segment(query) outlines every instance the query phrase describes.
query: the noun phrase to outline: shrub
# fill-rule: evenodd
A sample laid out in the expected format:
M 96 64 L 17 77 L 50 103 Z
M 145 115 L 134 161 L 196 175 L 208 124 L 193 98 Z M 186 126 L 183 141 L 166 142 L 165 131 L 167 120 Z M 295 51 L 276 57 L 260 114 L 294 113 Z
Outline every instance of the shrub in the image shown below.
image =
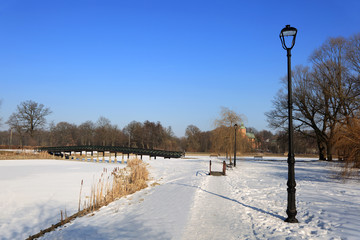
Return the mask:
M 337 138 L 336 145 L 335 145 L 339 154 L 343 159 L 345 163 L 343 173 L 345 175 L 349 175 L 353 170 L 357 171 L 360 167 L 360 119 L 355 118 L 350 120 L 347 124 L 338 129 L 338 133 Z

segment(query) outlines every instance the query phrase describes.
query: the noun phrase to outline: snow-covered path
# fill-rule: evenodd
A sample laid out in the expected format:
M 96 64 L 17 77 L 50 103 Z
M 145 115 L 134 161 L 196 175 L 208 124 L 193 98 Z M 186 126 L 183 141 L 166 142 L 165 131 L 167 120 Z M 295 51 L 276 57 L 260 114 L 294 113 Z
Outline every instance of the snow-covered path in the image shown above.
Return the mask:
M 264 181 L 260 178 L 263 173 L 244 168 L 248 164 L 239 162 L 238 167 L 227 171 L 227 177 L 208 176 L 199 186 L 192 211 L 192 216 L 186 232 L 183 239 L 209 239 L 210 236 L 213 239 L 261 239 L 269 237 L 262 234 L 263 229 L 261 229 L 262 225 L 269 225 L 265 231 L 268 235 L 270 228 L 276 222 L 282 222 L 285 218 L 273 209 L 274 203 L 270 202 L 267 195 L 273 192 L 269 187 L 261 183 Z M 275 228 L 273 228 L 271 233 L 274 237 Z M 219 161 L 218 165 L 222 164 Z
M 209 176 L 201 183 L 198 189 L 192 209 L 192 215 L 185 232 L 183 239 L 209 239 L 210 235 L 212 239 L 236 239 L 240 238 L 249 239 L 254 239 L 254 235 L 251 222 L 248 215 L 244 214 L 245 208 L 249 207 L 235 199 L 229 194 L 233 190 L 231 186 L 227 184 L 227 180 L 226 177 L 218 176 Z

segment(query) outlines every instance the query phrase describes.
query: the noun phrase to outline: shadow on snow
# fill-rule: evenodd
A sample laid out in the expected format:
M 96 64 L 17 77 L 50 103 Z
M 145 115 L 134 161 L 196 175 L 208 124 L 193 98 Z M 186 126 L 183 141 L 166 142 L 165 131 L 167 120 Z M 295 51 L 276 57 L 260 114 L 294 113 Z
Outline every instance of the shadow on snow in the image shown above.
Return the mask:
M 256 211 L 261 213 L 266 214 L 284 221 L 285 219 L 285 217 L 279 215 L 274 213 L 268 212 L 262 209 L 248 205 L 239 201 L 235 199 L 230 198 L 226 196 L 221 195 L 213 192 L 211 192 L 198 186 L 188 185 L 190 184 L 176 183 L 170 183 L 173 184 L 195 188 L 199 189 L 204 192 L 221 198 L 227 200 L 234 202 L 238 204 Z

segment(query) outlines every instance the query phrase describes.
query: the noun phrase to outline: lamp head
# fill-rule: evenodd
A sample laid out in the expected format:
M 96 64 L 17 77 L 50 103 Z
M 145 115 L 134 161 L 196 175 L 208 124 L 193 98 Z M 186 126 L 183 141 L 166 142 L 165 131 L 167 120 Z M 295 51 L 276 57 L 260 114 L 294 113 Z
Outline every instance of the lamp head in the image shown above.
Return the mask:
M 297 33 L 297 29 L 293 27 L 289 26 L 291 25 L 286 25 L 286 27 L 282 29 L 279 36 L 282 44 L 282 47 L 286 50 L 292 49 L 295 44 L 296 35 Z

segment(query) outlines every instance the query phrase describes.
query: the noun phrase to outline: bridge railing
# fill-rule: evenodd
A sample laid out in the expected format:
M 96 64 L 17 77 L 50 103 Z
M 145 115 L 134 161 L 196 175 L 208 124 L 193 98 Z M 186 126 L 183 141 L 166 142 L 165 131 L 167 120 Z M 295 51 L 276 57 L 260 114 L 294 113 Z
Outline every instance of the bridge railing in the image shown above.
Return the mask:
M 36 150 L 41 151 L 46 151 L 50 153 L 56 154 L 64 152 L 92 152 L 96 151 L 97 152 L 106 152 L 117 153 L 130 154 L 143 155 L 147 155 L 151 157 L 177 158 L 181 158 L 183 156 L 183 152 L 175 151 L 171 151 L 151 149 L 136 148 L 117 146 L 95 146 L 91 145 L 89 146 L 83 145 L 85 146 L 67 146 L 45 147 L 41 147 Z

